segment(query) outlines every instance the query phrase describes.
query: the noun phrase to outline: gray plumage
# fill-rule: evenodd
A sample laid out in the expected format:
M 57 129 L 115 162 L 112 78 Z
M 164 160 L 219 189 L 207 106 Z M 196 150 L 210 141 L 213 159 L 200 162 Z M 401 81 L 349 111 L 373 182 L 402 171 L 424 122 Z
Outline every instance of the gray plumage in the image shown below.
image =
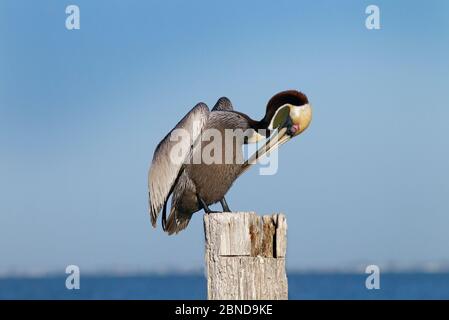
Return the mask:
M 164 205 L 175 182 L 182 168 L 183 163 L 172 163 L 170 160 L 170 152 L 174 145 L 179 142 L 170 141 L 170 137 L 174 129 L 183 128 L 192 133 L 192 140 L 195 140 L 199 135 L 203 126 L 207 120 L 209 113 L 208 107 L 203 103 L 199 103 L 170 131 L 158 145 L 155 150 L 148 176 L 149 202 L 149 208 L 152 224 L 155 228 L 158 215 Z M 196 132 L 192 127 L 195 123 L 197 125 Z M 184 149 L 191 147 L 184 145 Z M 188 153 L 183 156 L 187 157 Z M 194 137 L 194 130 L 196 134 Z
M 233 109 L 233 107 L 231 101 L 226 97 L 221 97 L 217 102 L 213 108 L 212 111 L 232 111 Z
M 210 142 L 201 141 L 201 135 L 205 130 L 212 129 L 218 130 L 224 138 L 226 129 L 240 129 L 245 130 L 249 129 L 247 119 L 239 113 L 235 112 L 229 99 L 221 97 L 210 113 L 205 103 L 197 104 L 158 145 L 155 151 L 148 178 L 149 196 L 149 203 L 152 225 L 156 226 L 157 218 L 162 208 L 162 227 L 169 234 L 177 233 L 187 227 L 192 215 L 203 208 L 201 203 L 199 203 L 198 196 L 209 205 L 221 201 L 242 170 L 242 140 L 237 139 L 229 146 L 223 144 L 223 149 L 220 164 L 206 164 L 202 162 L 193 164 L 193 159 L 203 159 L 194 157 Z M 180 164 L 170 162 L 170 153 L 174 145 L 179 142 L 170 141 L 171 133 L 178 128 L 183 128 L 191 134 L 191 141 L 189 146 L 184 145 L 179 149 L 186 150 L 180 157 L 186 160 Z M 169 219 L 165 219 L 167 202 L 171 194 L 172 198 Z M 231 154 L 225 152 L 224 148 L 232 148 L 232 160 L 229 164 L 229 159 L 225 159 L 225 154 Z M 196 147 L 201 143 L 201 148 Z M 196 128 L 191 127 L 196 124 Z M 227 165 L 224 160 L 228 160 Z

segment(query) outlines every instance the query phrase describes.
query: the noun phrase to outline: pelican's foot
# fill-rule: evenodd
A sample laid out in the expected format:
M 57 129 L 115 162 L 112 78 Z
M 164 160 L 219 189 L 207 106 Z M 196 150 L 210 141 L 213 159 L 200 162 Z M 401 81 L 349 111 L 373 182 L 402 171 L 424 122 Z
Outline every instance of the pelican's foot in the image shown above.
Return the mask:
M 208 214 L 217 213 L 221 213 L 224 211 L 219 211 L 209 210 L 209 212 L 205 211 L 207 215 Z

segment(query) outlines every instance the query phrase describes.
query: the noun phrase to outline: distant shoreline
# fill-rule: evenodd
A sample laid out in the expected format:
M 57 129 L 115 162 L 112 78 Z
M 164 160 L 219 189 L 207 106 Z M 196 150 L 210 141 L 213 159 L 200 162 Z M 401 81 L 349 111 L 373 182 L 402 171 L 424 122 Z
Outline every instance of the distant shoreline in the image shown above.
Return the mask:
M 176 277 L 204 277 L 204 273 L 202 270 L 198 271 L 182 271 L 176 270 L 164 272 L 146 271 L 138 272 L 140 271 L 132 272 L 112 271 L 85 271 L 82 276 L 88 278 L 153 278 Z M 40 279 L 63 278 L 68 276 L 63 272 L 48 271 L 50 272 L 10 272 L 0 273 L 0 281 L 6 279 Z M 288 276 L 301 275 L 365 275 L 364 270 L 350 269 L 309 269 L 307 270 L 287 270 Z M 392 274 L 416 275 L 417 274 L 449 274 L 449 268 L 436 269 L 414 268 L 409 268 L 407 269 L 388 269 L 380 272 L 385 275 Z

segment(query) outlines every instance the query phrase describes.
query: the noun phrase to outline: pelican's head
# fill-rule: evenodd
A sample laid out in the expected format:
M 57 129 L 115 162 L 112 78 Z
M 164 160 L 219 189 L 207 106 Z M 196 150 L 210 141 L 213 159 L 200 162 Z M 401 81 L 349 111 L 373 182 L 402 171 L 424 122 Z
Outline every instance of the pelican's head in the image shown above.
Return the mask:
M 306 130 L 310 124 L 312 117 L 312 109 L 306 96 L 301 92 L 294 90 L 289 90 L 278 93 L 268 101 L 265 117 L 258 123 L 260 129 L 268 129 L 268 132 L 272 133 L 261 148 L 246 161 L 245 167 L 249 167 L 249 165 L 256 163 L 258 159 L 266 153 L 268 154 L 282 144 L 288 141 L 293 137 L 297 136 Z M 256 138 L 251 140 L 251 142 L 256 142 L 264 138 L 264 135 L 254 134 Z
M 288 141 L 293 137 L 297 136 L 307 129 L 310 124 L 312 117 L 312 109 L 306 96 L 301 92 L 294 90 L 287 90 L 279 93 L 272 97 L 268 103 L 265 117 L 263 121 L 268 124 L 267 129 L 274 132 L 269 138 L 262 148 L 262 153 L 271 151 Z
M 267 108 L 266 117 L 271 118 L 268 127 L 269 130 L 285 131 L 285 134 L 291 137 L 297 136 L 305 130 L 310 124 L 312 117 L 312 109 L 307 98 L 303 93 L 294 90 L 290 90 L 279 93 L 272 97 L 268 103 Z

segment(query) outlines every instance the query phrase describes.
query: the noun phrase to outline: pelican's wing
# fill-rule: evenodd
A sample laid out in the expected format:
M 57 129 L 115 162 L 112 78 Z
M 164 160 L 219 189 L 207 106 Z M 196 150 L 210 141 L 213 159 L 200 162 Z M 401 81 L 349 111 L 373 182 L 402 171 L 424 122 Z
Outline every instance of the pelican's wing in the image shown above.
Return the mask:
M 198 138 L 208 118 L 209 110 L 207 106 L 203 103 L 199 103 L 176 125 L 158 145 L 154 153 L 150 169 L 148 175 L 149 203 L 149 210 L 153 227 L 155 227 L 158 215 L 167 200 L 186 159 L 190 154 L 193 142 Z M 190 139 L 180 138 L 176 129 L 183 129 L 190 135 Z M 172 149 L 176 146 L 174 153 L 176 160 L 174 162 L 171 156 Z
M 228 98 L 224 97 L 221 97 L 217 102 L 213 108 L 212 111 L 233 111 L 233 107 L 231 102 Z

